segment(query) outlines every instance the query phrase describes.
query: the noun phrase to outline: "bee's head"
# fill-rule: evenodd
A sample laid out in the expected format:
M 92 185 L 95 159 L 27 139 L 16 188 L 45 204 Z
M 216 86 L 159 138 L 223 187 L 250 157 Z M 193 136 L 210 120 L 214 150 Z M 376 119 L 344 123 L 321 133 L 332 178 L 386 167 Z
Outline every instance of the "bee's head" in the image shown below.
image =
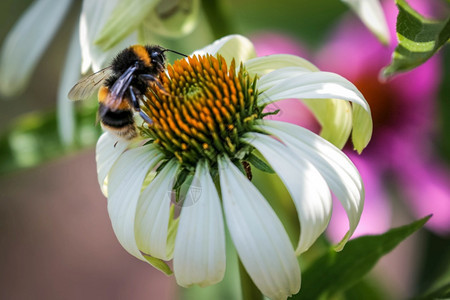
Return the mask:
M 146 48 L 150 56 L 152 63 L 153 64 L 158 68 L 158 72 L 162 72 L 164 70 L 165 66 L 166 57 L 165 56 L 165 52 L 170 52 L 187 57 L 187 55 L 181 53 L 170 49 L 166 49 L 159 46 L 147 46 Z
M 166 58 L 164 52 L 167 50 L 159 46 L 148 46 L 147 49 L 151 61 L 151 65 L 157 73 L 159 73 L 163 71 L 165 67 L 165 62 Z

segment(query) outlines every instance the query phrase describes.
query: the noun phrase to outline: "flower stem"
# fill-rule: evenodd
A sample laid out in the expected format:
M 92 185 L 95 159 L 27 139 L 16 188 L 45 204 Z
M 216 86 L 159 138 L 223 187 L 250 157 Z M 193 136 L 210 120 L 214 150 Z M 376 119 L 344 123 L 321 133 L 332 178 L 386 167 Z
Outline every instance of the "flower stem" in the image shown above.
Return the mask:
M 240 259 L 238 259 L 239 263 L 239 267 L 240 279 L 241 285 L 242 299 L 253 299 L 257 300 L 259 299 L 263 299 L 263 296 L 259 289 L 257 288 L 248 274 Z
M 205 12 L 206 17 L 216 40 L 229 34 L 233 33 L 229 22 L 227 17 L 220 6 L 220 1 L 216 0 L 202 0 L 202 6 Z

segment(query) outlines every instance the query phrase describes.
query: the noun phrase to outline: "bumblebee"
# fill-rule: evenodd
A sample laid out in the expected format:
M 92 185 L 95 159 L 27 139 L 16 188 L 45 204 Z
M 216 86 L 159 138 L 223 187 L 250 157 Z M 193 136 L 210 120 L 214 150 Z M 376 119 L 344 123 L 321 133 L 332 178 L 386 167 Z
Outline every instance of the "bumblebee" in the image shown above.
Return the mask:
M 146 46 L 140 45 L 133 45 L 121 51 L 112 61 L 111 65 L 80 80 L 69 92 L 68 98 L 72 100 L 82 100 L 87 98 L 99 88 L 98 93 L 98 101 L 99 103 L 98 114 L 102 127 L 121 138 L 128 139 L 132 139 L 137 136 L 137 132 L 133 116 L 134 112 L 138 112 L 145 121 L 152 123 L 151 119 L 144 113 L 140 110 L 140 101 L 149 87 L 156 85 L 159 89 L 164 90 L 158 79 L 159 74 L 164 71 L 166 58 L 164 53 L 168 51 L 184 56 L 186 55 L 173 50 L 163 48 L 157 45 Z

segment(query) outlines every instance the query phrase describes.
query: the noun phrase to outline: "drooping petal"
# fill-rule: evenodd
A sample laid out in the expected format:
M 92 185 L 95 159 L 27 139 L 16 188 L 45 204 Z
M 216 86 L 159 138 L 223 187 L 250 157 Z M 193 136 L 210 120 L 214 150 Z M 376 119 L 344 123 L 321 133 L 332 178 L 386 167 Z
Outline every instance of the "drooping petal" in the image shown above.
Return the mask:
M 372 119 L 365 109 L 364 111 L 363 106 L 355 105 L 352 113 L 353 117 L 353 121 L 352 142 L 356 151 L 360 154 L 365 147 L 366 147 L 370 140 L 372 135 L 373 128 L 373 124 Z
M 123 152 L 128 148 L 129 142 L 125 140 L 117 138 L 117 137 L 107 132 L 105 132 L 99 139 L 96 146 L 96 158 L 97 172 L 99 184 L 104 195 L 107 196 L 108 192 L 108 187 L 105 183 L 107 176 L 114 164 Z
M 332 207 L 332 202 L 329 188 L 323 177 L 311 163 L 300 156 L 295 155 L 292 150 L 273 138 L 263 134 L 251 132 L 246 134 L 243 140 L 255 147 L 264 157 L 284 183 L 292 198 L 296 207 L 300 223 L 301 231 L 297 248 L 295 253 L 298 255 L 306 251 L 325 230 L 331 217 Z
M 298 56 L 286 54 L 275 54 L 267 56 L 260 57 L 256 57 L 248 60 L 244 63 L 246 70 L 250 73 L 258 74 L 260 76 L 267 74 L 278 69 L 289 67 L 299 67 L 307 69 L 311 71 L 320 71 L 317 67 L 307 60 Z
M 357 168 L 365 185 L 365 193 L 364 206 L 358 226 L 352 236 L 352 238 L 364 235 L 368 235 L 381 234 L 387 231 L 391 227 L 392 217 L 392 205 L 390 197 L 383 184 L 382 168 L 378 161 L 365 159 L 361 156 L 353 152 L 345 153 Z M 327 235 L 333 243 L 338 243 L 346 233 L 348 229 L 348 220 L 347 213 L 337 199 L 333 199 L 335 204 L 333 208 L 333 214 L 327 230 Z
M 205 162 L 199 162 L 197 169 L 186 198 L 183 203 L 178 230 L 176 238 L 174 254 L 174 271 L 176 278 L 178 284 L 185 287 L 195 284 L 202 286 L 213 284 L 222 280 L 225 272 L 225 235 L 221 208 L 220 199 L 213 181 L 209 173 L 208 167 Z
M 171 202 L 172 188 L 179 165 L 174 160 L 170 160 L 147 187 L 141 193 L 137 207 L 135 223 L 135 230 L 136 242 L 140 250 L 146 254 L 160 259 L 167 260 L 171 258 L 173 254 L 168 247 L 169 225 L 170 210 Z
M 360 174 L 352 163 L 344 153 L 330 143 L 310 131 L 295 125 L 283 122 L 266 120 L 258 122 L 256 128 L 272 134 L 277 137 L 299 157 L 303 157 L 313 163 L 322 175 L 333 192 L 346 210 L 349 221 L 349 230 L 337 247 L 338 251 L 342 248 L 353 233 L 360 219 L 362 213 L 364 202 L 364 189 Z
M 321 126 L 320 136 L 327 140 L 340 149 L 344 147 L 348 140 L 351 133 L 356 132 L 351 129 L 356 130 L 353 120 L 353 116 L 352 107 L 349 102 L 338 99 L 323 99 L 326 101 L 314 99 L 303 99 L 303 101 L 309 109 L 313 112 Z M 371 119 L 367 119 L 370 123 Z M 355 105 L 355 108 L 360 106 Z M 364 148 L 362 147 L 359 143 L 358 146 Z
M 269 79 L 264 79 L 265 89 L 261 98 L 261 103 L 269 103 L 283 99 L 290 98 L 295 98 L 304 99 L 305 103 L 314 111 L 313 102 L 320 101 L 330 98 L 339 99 L 353 102 L 353 128 L 354 132 L 353 137 L 354 146 L 360 152 L 363 150 L 370 140 L 372 133 L 372 122 L 369 105 L 362 95 L 353 84 L 344 78 L 336 74 L 327 72 L 315 72 L 307 73 L 301 70 L 298 75 L 287 78 L 281 74 L 282 70 L 277 72 L 273 72 L 266 75 Z M 317 108 L 317 110 L 322 111 L 321 118 L 336 118 L 336 116 L 343 119 L 334 119 L 331 128 L 335 127 L 339 128 L 338 132 L 341 136 L 345 136 L 348 132 L 348 107 L 336 115 L 326 107 L 324 103 L 322 108 Z M 272 80 L 276 83 L 272 86 L 269 85 Z M 288 68 L 287 72 L 292 73 L 292 68 Z M 340 139 L 338 145 L 342 145 L 342 139 Z M 339 125 L 343 122 L 346 126 Z
M 297 75 L 293 77 L 292 68 L 286 69 L 292 75 L 287 78 L 282 74 L 283 69 L 278 72 L 272 72 L 266 75 L 270 80 L 265 79 L 264 82 L 269 82 L 273 81 L 277 83 L 264 89 L 264 93 L 269 97 L 260 103 L 271 102 L 282 99 L 289 98 L 315 99 L 334 98 L 350 101 L 361 106 L 368 112 L 371 112 L 367 102 L 362 95 L 353 84 L 341 76 L 334 73 L 326 72 L 311 72 L 309 73 L 302 71 Z
M 379 40 L 382 43 L 387 45 L 390 41 L 390 35 L 385 16 L 379 0 L 341 0 L 348 4 L 352 8 L 362 21 Z
M 22 90 L 27 83 L 36 65 L 56 32 L 60 27 L 61 22 L 63 21 L 72 1 L 68 0 L 55 1 L 51 0 L 34 1 L 6 37 L 1 50 L 0 61 L 0 93 L 6 96 L 11 96 Z
M 244 62 L 251 58 L 256 57 L 256 53 L 252 43 L 245 36 L 237 35 L 229 35 L 220 39 L 215 41 L 214 43 L 194 52 L 193 55 L 197 55 L 210 54 L 214 56 L 218 53 L 223 56 L 228 63 L 235 59 L 238 66 L 240 62 Z
M 96 38 L 119 1 L 120 0 L 84 0 L 80 17 L 80 40 L 82 56 L 82 73 L 88 72 L 90 66 L 95 73 L 107 65 L 114 56 L 121 50 L 128 46 L 136 43 L 137 39 L 137 35 L 135 34 L 130 35 L 118 44 L 107 51 L 103 51 L 100 47 L 94 44 Z
M 255 284 L 266 296 L 272 299 L 285 299 L 290 295 L 299 291 L 300 285 L 300 271 L 292 245 L 281 222 L 265 199 L 252 183 L 247 180 L 237 167 L 233 165 L 227 157 L 219 159 L 219 168 L 220 184 L 226 221 L 233 241 L 239 256 L 245 268 Z
M 108 180 L 108 212 L 111 220 L 112 226 L 117 238 L 123 247 L 131 254 L 139 259 L 146 261 L 138 247 L 135 235 L 135 220 L 137 213 L 138 201 L 144 180 L 149 170 L 155 167 L 163 157 L 163 154 L 152 145 L 148 145 L 127 150 L 118 159 L 111 169 Z
M 81 63 L 81 58 L 78 27 L 76 27 L 72 35 L 67 56 L 65 62 L 61 79 L 58 90 L 57 99 L 57 111 L 58 129 L 61 140 L 65 145 L 69 145 L 74 142 L 75 128 L 74 103 L 68 99 L 67 95 L 74 84 L 76 83 L 80 76 L 80 72 L 79 67 Z
M 322 127 L 321 132 L 321 136 L 331 142 L 339 148 L 343 147 L 347 141 L 352 129 L 352 110 L 350 104 L 346 101 L 335 99 L 321 99 L 319 102 L 314 99 L 302 99 L 302 101 L 313 113 Z M 294 76 L 304 74 L 308 72 L 316 72 L 320 70 L 308 61 L 302 58 L 292 55 L 278 54 L 280 55 L 272 55 L 265 57 L 260 57 L 252 59 L 245 63 L 248 71 L 256 73 L 262 76 L 258 82 L 258 90 L 263 91 L 272 87 L 281 81 L 290 79 Z M 263 92 L 259 99 L 263 100 L 269 97 Z M 271 73 L 265 76 L 263 75 Z

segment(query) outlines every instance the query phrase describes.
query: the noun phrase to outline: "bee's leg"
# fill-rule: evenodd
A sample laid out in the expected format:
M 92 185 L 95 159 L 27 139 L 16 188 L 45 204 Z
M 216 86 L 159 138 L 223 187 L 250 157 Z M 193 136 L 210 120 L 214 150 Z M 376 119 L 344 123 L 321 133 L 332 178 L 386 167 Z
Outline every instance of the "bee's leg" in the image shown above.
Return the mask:
M 138 97 L 140 97 L 140 93 L 139 90 L 138 90 L 132 86 L 130 86 L 129 89 L 130 96 L 133 107 L 136 110 L 134 111 L 140 112 L 140 105 Z
M 160 82 L 158 78 L 152 75 L 148 74 L 142 74 L 138 76 L 138 77 L 148 81 L 150 81 L 157 85 L 157 86 L 164 95 L 171 97 L 171 96 L 165 89 Z
M 139 90 L 138 90 L 132 86 L 130 86 L 129 89 L 131 100 L 133 107 L 136 112 L 139 112 L 140 115 L 144 120 L 146 122 L 149 124 L 153 124 L 153 123 L 152 119 L 145 114 L 140 108 L 140 103 L 138 98 L 140 97 L 140 93 Z
M 147 116 L 148 115 L 143 112 L 143 111 L 139 111 L 140 116 L 144 119 L 144 121 L 151 125 L 152 123 L 153 125 L 153 122 L 151 118 Z

